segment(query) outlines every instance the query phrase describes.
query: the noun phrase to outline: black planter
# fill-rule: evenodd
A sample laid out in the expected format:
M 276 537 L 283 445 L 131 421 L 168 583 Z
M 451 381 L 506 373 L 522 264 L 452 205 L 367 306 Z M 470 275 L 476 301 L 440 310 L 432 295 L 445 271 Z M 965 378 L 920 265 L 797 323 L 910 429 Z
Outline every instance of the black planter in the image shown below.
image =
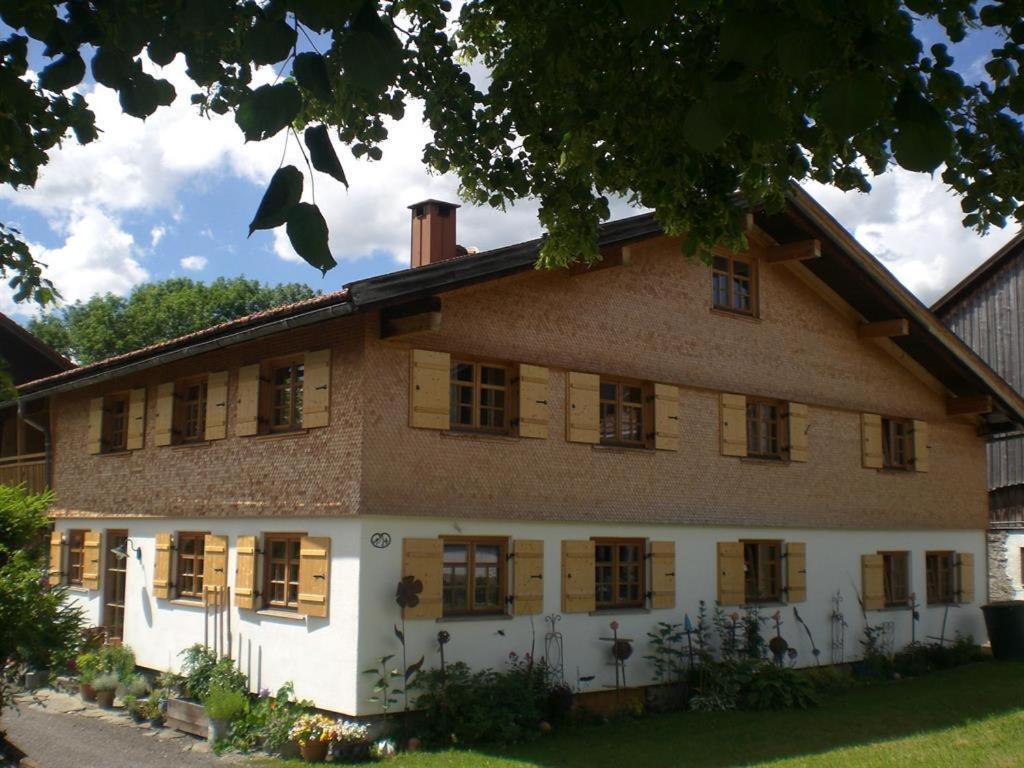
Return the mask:
M 982 607 L 988 635 L 991 643 L 993 657 L 998 660 L 1011 660 L 1024 661 L 1024 601 L 993 602 Z

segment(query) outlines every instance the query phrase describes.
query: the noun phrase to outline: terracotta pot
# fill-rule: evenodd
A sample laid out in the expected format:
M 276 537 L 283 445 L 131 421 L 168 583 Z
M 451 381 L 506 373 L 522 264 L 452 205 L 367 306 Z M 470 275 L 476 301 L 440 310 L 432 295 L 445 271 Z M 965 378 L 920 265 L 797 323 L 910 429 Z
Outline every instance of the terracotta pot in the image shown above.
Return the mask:
M 82 699 L 87 702 L 96 702 L 96 692 L 92 685 L 87 683 L 80 683 L 80 694 Z
M 115 690 L 102 690 L 95 692 L 95 698 L 100 707 L 104 709 L 113 709 L 116 692 Z
M 303 745 L 300 744 L 299 749 L 303 760 L 308 763 L 321 762 L 325 760 L 327 753 L 329 742 L 317 741 L 312 741 Z

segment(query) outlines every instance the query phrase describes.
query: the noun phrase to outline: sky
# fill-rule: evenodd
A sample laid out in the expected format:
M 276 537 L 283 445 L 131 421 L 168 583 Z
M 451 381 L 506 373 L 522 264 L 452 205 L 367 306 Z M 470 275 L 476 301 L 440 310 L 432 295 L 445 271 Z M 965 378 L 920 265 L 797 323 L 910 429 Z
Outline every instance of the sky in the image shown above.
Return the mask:
M 84 147 L 69 139 L 53 153 L 35 188 L 17 190 L 0 185 L 0 220 L 19 228 L 67 303 L 107 291 L 123 295 L 143 282 L 183 276 L 205 281 L 240 275 L 271 283 L 297 281 L 328 292 L 350 281 L 403 268 L 409 263 L 409 205 L 428 197 L 458 202 L 458 181 L 453 175 L 429 175 L 419 158 L 429 135 L 413 103 L 404 120 L 391 126 L 382 161 L 357 160 L 335 142 L 350 184 L 349 189 L 322 174 L 315 175 L 316 200 L 330 224 L 330 246 L 339 265 L 323 277 L 294 254 L 282 229 L 245 234 L 268 181 L 281 160 L 305 167 L 293 138 L 285 149 L 283 133 L 268 141 L 246 144 L 232 117 L 201 117 L 188 98 L 193 91 L 180 58 L 165 68 L 148 67 L 176 85 L 178 100 L 144 121 L 121 114 L 116 93 L 89 80 L 80 88 L 96 114 L 100 139 Z M 871 194 L 846 193 L 810 182 L 805 188 L 925 303 L 932 302 L 1017 233 L 1014 225 L 982 236 L 961 227 L 959 201 L 936 176 L 894 169 L 874 179 Z M 535 203 L 526 200 L 507 212 L 463 205 L 458 214 L 458 242 L 484 250 L 540 236 Z M 973 82 L 984 76 L 984 55 L 999 42 L 987 31 L 977 31 L 953 51 L 961 74 Z M 6 286 L 0 286 L 0 311 L 23 323 L 39 311 L 33 304 L 15 304 Z M 939 37 L 939 29 L 926 25 L 919 27 L 927 45 Z M 636 213 L 620 200 L 612 206 L 613 218 Z M 31 64 L 37 69 L 47 63 L 36 51 Z M 256 78 L 273 78 L 266 70 Z

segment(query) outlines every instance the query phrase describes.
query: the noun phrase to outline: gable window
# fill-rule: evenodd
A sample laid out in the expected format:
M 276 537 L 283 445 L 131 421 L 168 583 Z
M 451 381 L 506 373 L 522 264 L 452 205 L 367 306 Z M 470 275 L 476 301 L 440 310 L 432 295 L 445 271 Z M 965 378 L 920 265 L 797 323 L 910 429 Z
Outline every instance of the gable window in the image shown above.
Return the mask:
M 452 429 L 502 433 L 508 430 L 507 404 L 508 400 L 508 372 L 504 366 L 464 361 L 452 361 L 450 377 L 450 424 Z
M 177 584 L 177 594 L 179 598 L 194 599 L 203 599 L 205 533 L 186 532 L 178 535 Z
M 780 432 L 780 407 L 778 403 L 769 401 L 760 401 L 748 398 L 746 406 L 747 438 L 747 455 L 752 457 L 769 458 L 781 458 Z
M 745 583 L 745 602 L 750 603 L 777 602 L 782 601 L 782 565 L 781 561 L 782 541 L 743 541 Z
M 595 569 L 595 604 L 598 609 L 617 608 L 642 607 L 645 593 L 644 586 L 644 557 L 645 541 L 641 539 L 602 539 L 594 539 Z
M 601 378 L 600 385 L 600 442 L 606 444 L 636 446 L 644 446 L 644 408 L 643 387 L 639 384 L 611 381 Z
M 883 573 L 885 606 L 890 607 L 906 606 L 909 601 L 909 553 L 905 551 L 880 552 L 883 558 Z
M 720 256 L 713 257 L 712 270 L 712 305 L 714 309 L 752 316 L 756 315 L 756 297 L 757 283 L 756 264 L 752 259 L 736 255 Z
M 912 461 L 912 421 L 908 419 L 882 418 L 882 433 L 883 467 L 893 469 L 909 469 Z
M 296 430 L 302 427 L 304 363 L 300 360 L 291 360 L 273 365 L 270 373 L 271 391 L 269 429 L 274 432 Z
M 926 552 L 926 573 L 927 603 L 932 604 L 954 603 L 955 598 L 954 569 L 955 565 L 955 555 L 953 551 Z
M 444 538 L 442 569 L 442 615 L 494 614 L 503 612 L 506 600 L 506 543 L 503 538 Z
M 128 415 L 129 409 L 129 393 L 118 393 L 106 396 L 104 400 L 103 425 L 102 429 L 103 439 L 103 451 L 108 452 L 118 452 L 127 450 Z
M 84 542 L 86 530 L 70 530 L 68 538 L 68 562 L 67 583 L 71 586 L 83 586 L 84 559 L 85 555 Z
M 179 442 L 186 443 L 200 441 L 205 438 L 206 407 L 207 401 L 207 382 L 205 377 L 201 380 L 187 381 L 180 383 L 177 401 L 180 412 L 179 418 L 178 437 Z

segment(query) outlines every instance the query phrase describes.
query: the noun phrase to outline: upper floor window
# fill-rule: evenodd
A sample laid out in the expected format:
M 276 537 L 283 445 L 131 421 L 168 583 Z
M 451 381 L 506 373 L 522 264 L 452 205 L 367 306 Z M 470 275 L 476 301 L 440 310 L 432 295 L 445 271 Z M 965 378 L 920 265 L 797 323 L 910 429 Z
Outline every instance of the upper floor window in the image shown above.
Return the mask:
M 271 387 L 269 427 L 271 431 L 285 431 L 301 429 L 302 422 L 304 365 L 301 359 L 277 363 L 271 366 L 270 379 Z
M 205 542 L 206 534 L 202 533 L 189 532 L 179 534 L 178 541 L 177 593 L 179 597 L 191 599 L 203 599 L 203 593 Z
M 883 574 L 885 605 L 889 607 L 906 606 L 909 600 L 909 553 L 905 551 L 880 552 L 883 558 Z
M 913 437 L 912 433 L 913 427 L 911 419 L 882 418 L 882 433 L 883 467 L 894 469 L 909 469 L 912 463 Z
M 747 603 L 776 602 L 782 601 L 782 580 L 781 541 L 743 541 L 745 581 L 745 599 Z
M 443 547 L 442 584 L 442 609 L 444 615 L 477 614 L 491 614 L 503 612 L 506 599 L 506 543 L 504 539 L 482 538 L 460 538 L 445 538 Z
M 180 383 L 177 402 L 179 406 L 179 426 L 177 430 L 180 442 L 193 442 L 203 440 L 205 436 L 207 393 L 207 381 L 205 377 L 200 380 L 193 380 Z
M 643 388 L 640 384 L 610 381 L 603 379 L 600 382 L 600 439 L 602 443 L 638 446 L 644 445 L 645 438 L 644 425 L 644 407 Z
M 717 256 L 713 257 L 712 270 L 712 306 L 716 309 L 753 316 L 757 311 L 757 279 L 756 262 L 752 259 L 737 255 Z
M 747 455 L 752 457 L 771 458 L 780 458 L 782 454 L 782 449 L 780 441 L 780 405 L 776 402 L 755 400 L 748 397 L 746 407 L 747 431 Z
M 85 530 L 70 530 L 68 538 L 68 568 L 67 583 L 72 586 L 82 586 L 83 580 L 85 550 L 84 546 Z
M 619 608 L 642 607 L 645 593 L 644 584 L 644 553 L 645 543 L 643 539 L 595 539 L 595 603 L 597 608 Z
M 955 599 L 955 553 L 951 551 L 926 552 L 926 579 L 927 603 L 932 604 L 954 603 Z
M 126 451 L 127 447 L 128 421 L 129 415 L 129 394 L 125 392 L 108 395 L 104 398 L 103 411 L 103 425 L 102 429 L 103 441 L 103 451 L 108 452 Z
M 507 432 L 509 422 L 507 412 L 508 396 L 508 370 L 503 366 L 490 364 L 453 360 L 451 364 L 450 385 L 450 424 L 453 429 L 493 432 Z
M 268 607 L 292 610 L 298 608 L 299 572 L 302 534 L 266 534 L 264 543 L 265 561 L 265 573 L 263 590 L 264 602 Z

